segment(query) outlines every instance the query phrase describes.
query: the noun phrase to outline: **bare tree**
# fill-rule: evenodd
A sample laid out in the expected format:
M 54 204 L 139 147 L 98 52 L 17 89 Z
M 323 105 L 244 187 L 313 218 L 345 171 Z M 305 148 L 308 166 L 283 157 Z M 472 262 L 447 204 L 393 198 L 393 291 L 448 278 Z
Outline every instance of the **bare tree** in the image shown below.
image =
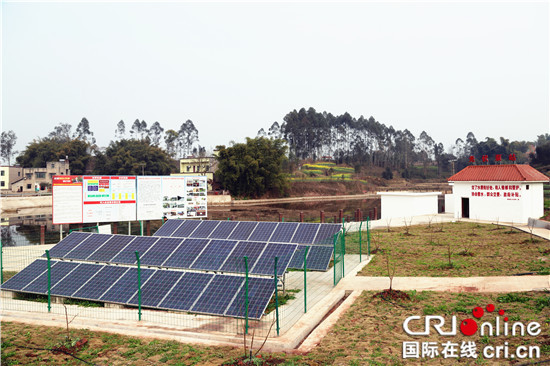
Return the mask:
M 11 165 L 11 157 L 17 153 L 14 149 L 17 139 L 15 132 L 11 130 L 7 131 L 2 131 L 0 139 L 1 153 L 1 158 L 5 161 L 7 161 L 8 165 Z

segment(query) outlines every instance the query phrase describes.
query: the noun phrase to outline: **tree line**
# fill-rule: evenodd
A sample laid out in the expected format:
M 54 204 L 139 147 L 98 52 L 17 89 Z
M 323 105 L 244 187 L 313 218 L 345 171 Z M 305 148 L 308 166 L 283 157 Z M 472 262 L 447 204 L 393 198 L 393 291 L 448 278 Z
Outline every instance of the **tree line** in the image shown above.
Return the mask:
M 494 163 L 495 156 L 500 153 L 505 161 L 510 154 L 516 154 L 517 163 L 524 163 L 528 161 L 527 152 L 531 146 L 544 144 L 550 140 L 550 135 L 541 135 L 536 142 L 522 141 L 511 141 L 502 137 L 498 141 L 489 137 L 479 142 L 472 131 L 464 138 L 457 138 L 454 144 L 446 148 L 441 142 L 437 142 L 424 130 L 417 137 L 407 129 L 399 130 L 378 121 L 373 117 L 366 118 L 362 116 L 356 118 L 347 113 L 336 115 L 325 112 L 321 113 L 312 108 L 298 110 L 294 110 L 285 115 L 281 124 L 275 121 L 267 131 L 263 128 L 258 131 L 257 136 L 276 139 L 281 138 L 287 142 L 289 149 L 289 158 L 297 160 L 308 159 L 316 160 L 324 158 L 359 167 L 378 167 L 401 171 L 405 179 L 413 165 L 421 165 L 425 176 L 428 165 L 436 165 L 438 177 L 444 171 L 449 173 L 454 162 L 456 172 L 469 164 L 469 157 L 474 156 L 479 164 L 483 155 L 487 155 L 490 161 Z

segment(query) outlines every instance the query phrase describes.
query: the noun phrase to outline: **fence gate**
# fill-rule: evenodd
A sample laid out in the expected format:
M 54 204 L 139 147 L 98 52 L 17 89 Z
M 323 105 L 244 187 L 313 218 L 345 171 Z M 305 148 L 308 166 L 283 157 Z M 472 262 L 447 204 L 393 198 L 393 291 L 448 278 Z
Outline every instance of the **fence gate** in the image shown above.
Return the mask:
M 344 249 L 345 241 L 343 232 L 339 232 L 338 234 L 335 234 L 333 243 L 334 247 L 334 259 L 333 263 L 334 277 L 334 285 L 335 287 L 344 275 L 344 256 L 345 254 Z

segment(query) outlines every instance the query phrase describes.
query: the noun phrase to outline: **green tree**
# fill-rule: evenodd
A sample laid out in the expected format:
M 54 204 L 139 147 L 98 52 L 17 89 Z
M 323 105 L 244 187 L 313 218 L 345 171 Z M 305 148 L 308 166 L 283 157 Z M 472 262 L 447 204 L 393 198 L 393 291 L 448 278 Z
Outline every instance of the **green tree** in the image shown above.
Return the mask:
M 45 167 L 46 163 L 50 161 L 56 161 L 60 159 L 68 159 L 70 164 L 71 173 L 78 175 L 85 174 L 87 165 L 91 158 L 91 147 L 89 143 L 78 139 L 59 139 L 55 137 L 51 138 L 49 137 L 32 141 L 15 161 L 23 167 Z
M 7 162 L 9 166 L 11 162 L 11 158 L 16 152 L 14 149 L 17 139 L 15 132 L 11 130 L 7 131 L 2 131 L 0 139 L 1 158 Z
M 286 152 L 287 148 L 284 141 L 279 139 L 274 140 L 262 137 L 252 139 L 247 137 L 246 143 L 237 143 L 230 147 L 218 146 L 218 164 L 217 177 L 223 188 L 229 190 L 233 196 L 258 197 L 270 192 L 276 195 L 286 195 L 289 187 L 288 178 L 283 172 L 283 164 L 286 160 Z
M 104 153 L 97 153 L 94 174 L 117 175 L 167 175 L 176 170 L 176 164 L 164 150 L 158 147 L 151 145 L 148 139 L 141 140 L 131 139 L 128 140 L 124 139 L 109 144 Z

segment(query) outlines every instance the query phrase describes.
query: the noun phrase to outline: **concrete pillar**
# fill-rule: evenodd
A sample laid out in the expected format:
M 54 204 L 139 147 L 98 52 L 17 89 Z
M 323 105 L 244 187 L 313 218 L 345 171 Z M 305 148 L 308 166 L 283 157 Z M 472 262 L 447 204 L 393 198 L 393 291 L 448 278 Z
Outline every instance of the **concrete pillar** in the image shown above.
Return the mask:
M 325 215 L 324 211 L 320 211 L 320 223 L 324 223 L 325 221 Z
M 343 217 L 343 211 L 341 208 L 339 211 L 339 215 L 338 219 L 339 217 L 339 221 L 341 224 Z
M 148 219 L 146 222 L 146 234 L 147 236 L 151 236 L 151 231 L 150 222 Z
M 256 221 L 260 221 L 259 214 L 256 214 Z
M 279 217 L 278 221 L 281 222 L 282 220 L 283 215 L 281 213 L 277 214 L 279 215 Z
M 118 232 L 118 222 L 114 222 L 112 225 L 112 232 L 113 234 L 117 234 Z
M 303 212 L 300 212 L 300 222 L 303 223 L 304 221 L 304 216 Z

